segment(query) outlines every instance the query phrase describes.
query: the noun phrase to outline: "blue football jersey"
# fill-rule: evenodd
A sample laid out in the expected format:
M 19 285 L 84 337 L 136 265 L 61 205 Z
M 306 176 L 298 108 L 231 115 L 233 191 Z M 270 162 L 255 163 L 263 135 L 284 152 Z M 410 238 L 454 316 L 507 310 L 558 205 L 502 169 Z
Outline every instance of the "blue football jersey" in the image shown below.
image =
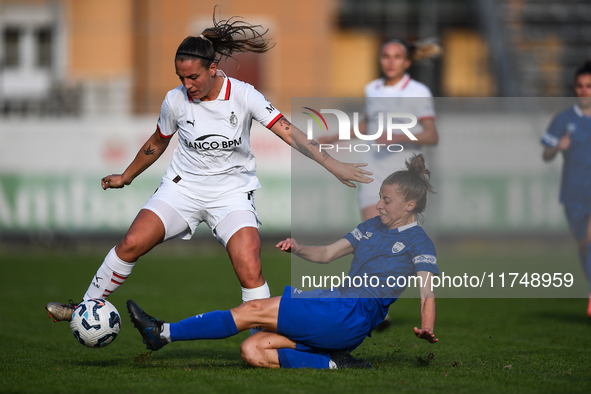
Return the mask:
M 549 147 L 556 147 L 563 136 L 569 131 L 571 142 L 569 149 L 563 152 L 564 162 L 562 173 L 560 196 L 560 202 L 568 206 L 579 208 L 585 208 L 591 206 L 591 118 L 585 116 L 576 105 L 564 111 L 555 116 L 542 139 L 542 145 Z
M 425 271 L 439 275 L 434 244 L 419 225 L 415 222 L 399 228 L 391 230 L 381 222 L 380 217 L 375 217 L 360 224 L 344 237 L 355 249 L 351 266 L 347 275 L 352 281 L 335 289 L 318 289 L 306 292 L 287 286 L 283 295 L 278 320 L 279 332 L 296 341 L 320 348 L 351 349 L 359 345 L 363 340 L 387 315 L 389 307 L 408 286 L 418 293 L 419 281 L 413 282 L 412 277 L 416 278 L 418 272 Z M 326 327 L 336 327 L 327 331 Z
M 400 296 L 409 283 L 409 278 L 416 276 L 417 272 L 422 271 L 432 272 L 435 276 L 439 274 L 434 244 L 424 231 L 416 222 L 396 229 L 390 229 L 382 223 L 379 217 L 375 217 L 362 223 L 344 237 L 350 242 L 355 249 L 353 260 L 348 275 L 350 277 L 378 277 L 380 282 L 367 280 L 367 286 L 358 287 L 354 285 L 340 290 L 348 294 L 354 293 L 362 297 L 370 297 L 388 299 L 390 303 Z M 412 286 L 420 286 L 410 282 Z

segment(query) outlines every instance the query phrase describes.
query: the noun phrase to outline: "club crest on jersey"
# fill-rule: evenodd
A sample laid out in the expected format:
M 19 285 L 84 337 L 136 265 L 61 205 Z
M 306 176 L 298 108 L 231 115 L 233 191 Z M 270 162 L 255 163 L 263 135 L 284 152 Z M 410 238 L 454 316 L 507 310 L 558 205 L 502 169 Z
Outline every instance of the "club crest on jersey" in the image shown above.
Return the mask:
M 405 245 L 404 244 L 400 242 L 396 242 L 393 246 L 392 249 L 392 253 L 396 254 L 403 250 L 405 247 Z
M 568 132 L 572 133 L 576 131 L 577 127 L 576 124 L 571 122 L 572 123 L 568 123 L 566 127 Z
M 232 127 L 236 127 L 238 123 L 238 120 L 233 111 L 229 119 L 230 124 Z

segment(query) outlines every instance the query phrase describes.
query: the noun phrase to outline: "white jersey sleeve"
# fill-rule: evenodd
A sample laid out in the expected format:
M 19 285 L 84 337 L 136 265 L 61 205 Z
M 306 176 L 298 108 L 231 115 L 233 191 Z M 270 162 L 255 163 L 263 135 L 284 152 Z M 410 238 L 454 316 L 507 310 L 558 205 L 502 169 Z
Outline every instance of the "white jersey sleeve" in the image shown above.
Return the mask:
M 426 118 L 435 118 L 435 113 L 433 99 L 431 92 L 428 87 L 421 83 L 413 80 L 411 80 L 409 87 L 410 93 L 409 97 L 416 97 L 412 101 L 414 109 L 413 112 L 417 117 L 419 121 Z
M 248 108 L 251 113 L 253 118 L 264 126 L 270 128 L 281 118 L 282 114 L 259 92 L 253 87 L 249 85 L 249 88 L 247 94 Z
M 175 107 L 179 107 L 174 105 L 171 101 L 175 101 L 179 93 L 178 88 L 168 92 L 161 106 L 160 114 L 157 125 L 157 130 L 159 131 L 161 138 L 170 138 L 177 132 L 178 128 L 178 121 L 177 123 L 178 116 L 175 112 Z

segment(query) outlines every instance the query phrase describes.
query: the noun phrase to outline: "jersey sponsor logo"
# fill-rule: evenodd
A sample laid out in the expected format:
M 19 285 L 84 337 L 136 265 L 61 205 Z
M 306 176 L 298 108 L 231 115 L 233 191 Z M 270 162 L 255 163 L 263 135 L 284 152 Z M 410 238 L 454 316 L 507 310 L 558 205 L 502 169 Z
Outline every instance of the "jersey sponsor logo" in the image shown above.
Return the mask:
M 363 238 L 363 234 L 361 232 L 358 228 L 355 228 L 351 233 L 355 239 L 357 239 L 359 241 Z
M 436 261 L 437 261 L 436 257 L 433 255 L 421 255 L 414 257 L 412 260 L 415 265 L 421 263 L 436 265 Z
M 359 242 L 362 238 L 367 240 L 374 234 L 371 232 L 366 232 L 365 236 L 358 228 L 355 228 L 351 233 Z
M 405 247 L 405 245 L 404 244 L 400 242 L 396 242 L 393 246 L 392 249 L 392 253 L 396 254 L 397 253 L 401 252 Z
M 229 119 L 230 124 L 232 127 L 236 127 L 238 123 L 238 120 L 236 116 L 233 111 L 232 111 L 231 115 Z
M 275 109 L 272 104 L 268 103 L 270 104 L 266 107 L 266 111 L 267 109 L 269 113 L 273 113 L 271 112 L 275 111 Z
M 208 134 L 198 138 L 193 142 L 189 141 L 185 139 L 184 143 L 187 148 L 190 148 L 202 150 L 231 149 L 240 146 L 242 142 L 240 137 L 237 139 L 230 139 L 226 136 L 215 134 Z M 208 141 L 207 139 L 219 137 L 226 139 L 221 141 L 217 140 Z

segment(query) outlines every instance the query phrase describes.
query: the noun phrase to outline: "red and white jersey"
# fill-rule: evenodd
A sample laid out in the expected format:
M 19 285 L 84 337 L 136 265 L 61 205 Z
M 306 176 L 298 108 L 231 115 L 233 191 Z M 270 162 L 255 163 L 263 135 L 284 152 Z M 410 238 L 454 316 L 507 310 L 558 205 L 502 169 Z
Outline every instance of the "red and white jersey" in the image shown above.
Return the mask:
M 277 122 L 282 115 L 266 98 L 251 85 L 227 76 L 219 69 L 217 74 L 224 78 L 222 87 L 216 100 L 208 101 L 193 99 L 182 85 L 168 92 L 162 104 L 158 125 L 158 131 L 163 138 L 169 138 L 177 132 L 179 141 L 164 177 L 174 181 L 180 186 L 187 188 L 196 198 L 204 200 L 213 200 L 229 192 L 247 192 L 261 187 L 258 179 L 255 174 L 256 164 L 250 143 L 250 131 L 253 118 L 269 129 Z
M 368 133 L 375 132 L 378 128 L 378 114 L 390 112 L 405 113 L 411 113 L 415 115 L 418 121 L 422 119 L 435 117 L 432 95 L 427 86 L 413 79 L 406 73 L 401 80 L 394 85 L 386 87 L 384 78 L 377 79 L 367 84 L 365 88 L 366 104 L 366 116 L 368 127 Z M 422 132 L 422 128 L 419 124 L 410 130 L 417 134 Z M 402 122 L 409 122 L 408 118 Z

